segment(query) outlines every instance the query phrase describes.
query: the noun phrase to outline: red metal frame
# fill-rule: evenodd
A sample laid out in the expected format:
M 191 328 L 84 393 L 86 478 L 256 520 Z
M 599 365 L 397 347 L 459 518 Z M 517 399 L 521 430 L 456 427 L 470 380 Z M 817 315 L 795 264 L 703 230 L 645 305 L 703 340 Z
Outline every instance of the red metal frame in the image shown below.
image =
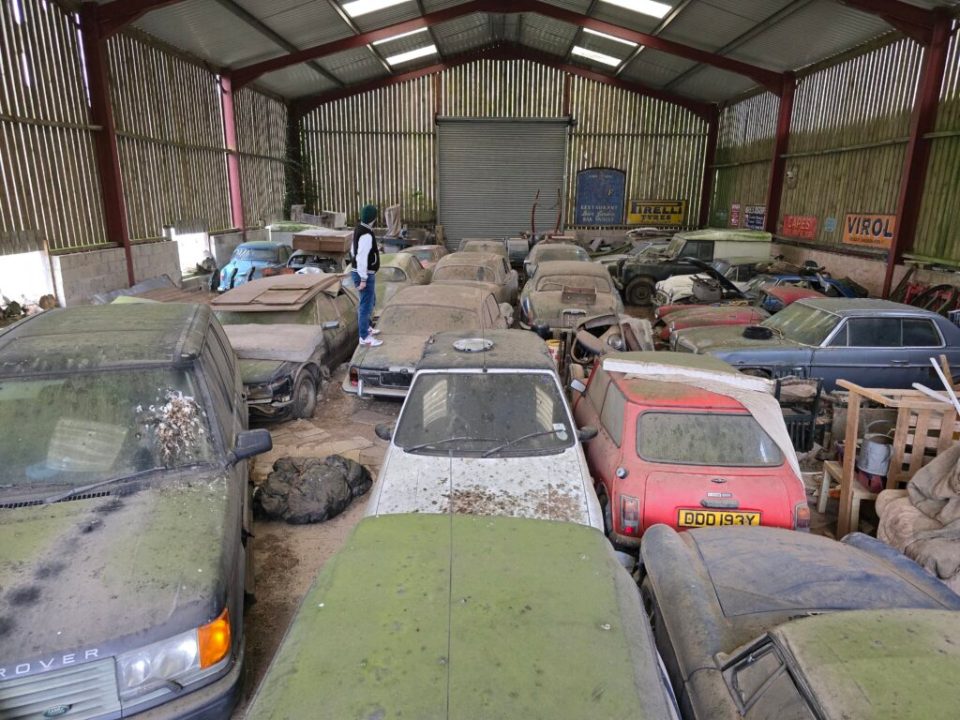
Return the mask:
M 892 245 L 888 253 L 882 296 L 886 298 L 890 294 L 895 267 L 901 261 L 903 253 L 913 246 L 926 177 L 929 157 L 930 141 L 923 136 L 933 129 L 939 103 L 940 90 L 943 80 L 952 20 L 948 12 L 938 12 L 930 43 L 925 50 L 921 72 L 911 117 L 910 132 L 901 174 L 897 207 L 897 226 Z
M 766 216 L 765 229 L 771 233 L 777 233 L 782 194 L 785 165 L 785 157 L 789 143 L 790 128 L 796 84 L 794 73 L 785 73 L 785 80 L 780 97 L 777 127 L 766 202 Z
M 108 63 L 106 56 L 105 39 L 102 35 L 98 6 L 94 3 L 84 3 L 80 9 L 81 32 L 91 106 L 91 122 L 101 128 L 94 133 L 95 160 L 101 187 L 107 239 L 122 246 L 125 254 L 128 282 L 131 287 L 136 283 L 126 212 L 113 111 L 110 97 Z
M 222 116 L 224 132 L 224 141 L 227 154 L 227 173 L 231 212 L 231 221 L 234 227 L 240 229 L 245 234 L 245 226 L 236 128 L 233 85 L 230 74 L 223 74 L 220 78 Z
M 719 117 L 719 109 L 718 105 L 712 105 L 707 118 L 708 127 L 704 163 L 704 172 L 702 181 L 700 205 L 698 223 L 699 227 L 707 227 L 709 223 L 709 212 L 715 173 L 714 166 L 718 139 Z

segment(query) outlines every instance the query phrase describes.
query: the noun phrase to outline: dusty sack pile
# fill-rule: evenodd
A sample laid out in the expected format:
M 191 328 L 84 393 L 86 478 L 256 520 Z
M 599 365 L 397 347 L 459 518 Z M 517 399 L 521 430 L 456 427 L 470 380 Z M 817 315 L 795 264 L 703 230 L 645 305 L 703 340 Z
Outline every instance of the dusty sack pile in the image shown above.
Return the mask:
M 292 524 L 300 524 L 321 522 L 336 516 L 349 506 L 353 498 L 361 496 L 368 491 L 372 484 L 372 479 L 368 471 L 358 463 L 338 455 L 332 455 L 323 459 L 284 457 L 277 460 L 263 485 L 258 488 L 254 496 L 254 510 L 259 516 L 274 519 L 281 519 Z

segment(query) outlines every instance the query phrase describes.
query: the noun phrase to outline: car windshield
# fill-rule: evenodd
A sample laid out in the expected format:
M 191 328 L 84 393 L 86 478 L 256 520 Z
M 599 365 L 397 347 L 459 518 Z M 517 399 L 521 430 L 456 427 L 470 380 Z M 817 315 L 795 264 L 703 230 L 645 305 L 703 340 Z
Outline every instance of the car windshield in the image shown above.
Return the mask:
M 447 265 L 443 267 L 435 270 L 433 276 L 433 281 L 476 281 L 488 283 L 496 283 L 496 277 L 494 272 L 489 268 L 481 266 L 471 265 Z
M 261 324 L 317 324 L 316 315 L 313 305 L 309 303 L 300 310 L 282 311 L 252 311 L 248 312 L 226 311 L 219 311 L 215 313 L 222 325 Z
M 387 266 L 388 267 L 381 267 L 377 275 L 377 279 L 383 282 L 404 282 L 408 279 L 404 271 L 400 268 Z
M 564 247 L 559 247 L 545 248 L 536 255 L 536 261 L 540 262 L 556 260 L 578 260 L 585 261 L 589 260 L 589 256 L 586 251 L 579 247 Z
M 772 329 L 786 339 L 808 346 L 819 346 L 833 330 L 840 321 L 840 317 L 832 313 L 799 303 L 794 303 L 766 320 L 761 324 Z
M 394 441 L 399 447 L 423 454 L 481 455 L 513 441 L 511 445 L 498 450 L 494 455 L 532 455 L 559 452 L 571 446 L 575 439 L 558 383 L 551 374 L 530 372 L 489 373 L 422 373 L 415 378 L 399 419 Z
M 566 288 L 591 288 L 603 293 L 612 293 L 610 281 L 606 278 L 598 276 L 572 275 L 564 275 L 553 275 L 540 278 L 537 283 L 536 291 L 562 291 Z
M 423 261 L 429 261 L 433 260 L 434 254 L 434 250 L 428 248 L 426 249 L 419 249 L 411 251 L 409 254 L 412 254 L 420 260 Z
M 28 486 L 59 488 L 84 485 L 158 468 L 175 468 L 215 459 L 208 422 L 192 373 L 173 369 L 141 369 L 76 373 L 67 377 L 0 378 L 0 458 L 0 490 Z
M 278 250 L 271 248 L 249 248 L 239 247 L 234 251 L 233 258 L 237 260 L 275 262 L 278 255 Z
M 641 415 L 637 424 L 637 453 L 647 461 L 664 463 L 709 466 L 765 467 L 780 466 L 784 460 L 780 449 L 752 415 L 724 413 L 709 414 L 670 412 L 648 412 Z
M 673 258 L 678 257 L 686 242 L 685 238 L 684 238 L 679 235 L 675 235 L 670 241 L 668 245 L 664 248 L 659 248 L 656 252 L 664 257 Z
M 420 334 L 425 336 L 431 333 L 480 327 L 480 318 L 477 313 L 462 308 L 427 306 L 402 305 L 387 305 L 382 312 L 378 325 L 383 334 Z

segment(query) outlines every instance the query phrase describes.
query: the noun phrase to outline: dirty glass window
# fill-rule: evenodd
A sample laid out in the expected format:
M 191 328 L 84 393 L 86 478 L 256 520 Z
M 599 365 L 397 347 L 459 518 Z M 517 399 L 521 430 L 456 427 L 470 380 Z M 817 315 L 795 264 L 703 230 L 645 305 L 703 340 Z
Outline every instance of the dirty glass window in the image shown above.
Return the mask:
M 278 250 L 273 248 L 237 248 L 234 252 L 233 259 L 242 260 L 268 262 L 276 262 L 278 255 Z
M 751 650 L 732 666 L 724 670 L 723 674 L 732 695 L 745 711 L 742 715 L 749 720 L 811 720 L 815 717 L 798 689 L 774 645 L 768 642 Z
M 616 386 L 611 384 L 607 392 L 600 418 L 601 424 L 606 430 L 617 447 L 621 447 L 626 403 L 624 396 Z
M 848 321 L 848 345 L 854 347 L 900 347 L 900 318 L 853 318 Z
M 612 287 L 610 279 L 600 276 L 574 275 L 565 274 L 547 276 L 538 278 L 536 291 L 562 291 L 566 288 L 591 288 L 603 293 L 612 293 Z
M 609 374 L 601 369 L 594 370 L 594 376 L 588 386 L 586 396 L 594 408 L 599 417 L 601 411 L 606 390 L 610 382 L 610 378 Z
M 65 377 L 0 379 L 0 458 L 0 487 L 40 486 L 44 487 L 81 485 L 157 468 L 174 468 L 215 459 L 208 419 L 192 372 L 172 369 L 139 369 L 135 370 L 80 373 Z
M 568 247 L 561 246 L 557 247 L 546 247 L 535 255 L 535 261 L 540 262 L 558 260 L 564 260 L 587 261 L 590 259 L 586 251 L 579 247 Z
M 381 267 L 377 274 L 377 280 L 387 282 L 404 282 L 408 279 L 406 274 L 402 269 L 395 267 Z
M 902 331 L 903 335 L 902 343 L 904 347 L 939 347 L 942 343 L 939 334 L 932 321 L 924 319 L 903 319 Z
M 431 248 L 423 248 L 410 251 L 409 254 L 411 254 L 418 258 L 421 261 L 432 261 L 434 258 L 435 250 Z
M 412 386 L 399 420 L 394 440 L 397 445 L 406 449 L 424 446 L 414 452 L 429 454 L 479 455 L 502 446 L 495 454 L 504 456 L 531 455 L 559 452 L 573 444 L 575 437 L 569 422 L 565 404 L 556 380 L 547 373 L 430 373 L 418 375 Z
M 481 320 L 477 312 L 460 308 L 412 305 L 388 305 L 383 310 L 378 326 L 384 334 L 425 334 L 461 329 L 480 328 Z
M 771 467 L 780 465 L 785 461 L 780 449 L 751 414 L 709 414 L 666 412 L 648 412 L 641 415 L 637 424 L 637 453 L 648 461 L 675 464 L 751 467 Z
M 496 283 L 497 279 L 496 275 L 492 269 L 484 266 L 462 265 L 447 265 L 447 266 L 434 270 L 433 281 L 475 281 L 491 283 Z
M 800 304 L 794 303 L 761 323 L 786 339 L 806 345 L 813 346 L 819 346 L 839 323 L 841 317 L 826 311 Z

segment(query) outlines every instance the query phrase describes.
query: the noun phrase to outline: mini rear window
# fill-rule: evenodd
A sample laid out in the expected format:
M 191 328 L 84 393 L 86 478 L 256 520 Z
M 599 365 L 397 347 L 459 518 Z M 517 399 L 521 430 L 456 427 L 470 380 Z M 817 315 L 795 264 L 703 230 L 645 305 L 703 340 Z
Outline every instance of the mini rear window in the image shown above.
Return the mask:
M 780 449 L 751 414 L 704 414 L 669 412 L 648 412 L 641 415 L 637 424 L 637 454 L 645 460 L 671 464 L 747 467 L 772 467 L 782 465 L 784 458 Z

